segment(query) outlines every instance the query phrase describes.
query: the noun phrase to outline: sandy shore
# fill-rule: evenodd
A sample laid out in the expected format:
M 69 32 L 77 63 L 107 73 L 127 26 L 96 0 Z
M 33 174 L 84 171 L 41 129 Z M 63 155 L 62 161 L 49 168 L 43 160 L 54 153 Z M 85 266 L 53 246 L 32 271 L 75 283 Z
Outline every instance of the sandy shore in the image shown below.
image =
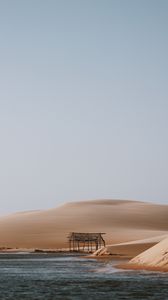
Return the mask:
M 167 267 L 151 266 L 141 266 L 137 264 L 134 264 L 130 265 L 129 262 L 128 263 L 122 264 L 115 266 L 116 268 L 126 270 L 138 270 L 136 271 L 141 270 L 151 271 L 158 272 L 168 272 L 168 268 Z
M 67 237 L 68 233 L 73 231 L 80 232 L 104 232 L 107 234 L 104 236 L 107 246 L 107 252 L 111 252 L 112 255 L 117 255 L 133 257 L 145 250 L 154 245 L 166 235 L 168 231 L 168 223 L 167 219 L 168 213 L 168 205 L 159 205 L 148 203 L 134 201 L 114 200 L 95 200 L 91 201 L 75 202 L 66 204 L 56 208 L 44 211 L 39 211 L 21 212 L 0 218 L 0 247 L 19 249 L 57 249 L 68 248 L 68 244 Z
M 151 238 L 139 240 L 132 241 L 130 242 L 108 245 L 105 247 L 96 251 L 93 255 L 96 256 L 112 256 L 132 258 L 148 249 L 155 245 L 167 237 L 167 233 L 166 235 L 158 236 Z
M 168 272 L 168 236 L 167 234 L 167 238 L 166 238 L 158 243 L 154 246 L 150 248 L 134 258 L 128 263 L 128 267 L 132 268 L 154 270 L 159 270 Z

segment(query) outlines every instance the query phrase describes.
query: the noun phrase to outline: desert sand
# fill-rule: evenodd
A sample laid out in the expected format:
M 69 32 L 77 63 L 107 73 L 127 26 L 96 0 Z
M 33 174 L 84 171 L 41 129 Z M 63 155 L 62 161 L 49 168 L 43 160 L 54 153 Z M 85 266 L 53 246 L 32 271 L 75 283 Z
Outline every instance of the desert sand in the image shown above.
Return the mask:
M 141 253 L 155 245 L 159 242 L 165 239 L 168 235 L 167 234 L 165 235 L 158 236 L 151 238 L 149 238 L 141 240 L 137 240 L 129 242 L 116 244 L 110 245 L 108 245 L 100 249 L 99 249 L 93 253 L 93 256 L 112 256 L 122 258 L 122 257 L 127 258 L 134 257 L 140 253 Z
M 68 247 L 67 238 L 68 233 L 73 231 L 80 232 L 103 232 L 107 234 L 104 237 L 107 245 L 126 243 L 134 241 L 147 239 L 146 242 L 122 246 L 117 245 L 114 252 L 117 253 L 119 250 L 129 256 L 134 256 L 153 245 L 160 240 L 167 234 L 168 228 L 168 205 L 160 205 L 135 201 L 113 200 L 94 200 L 92 201 L 74 202 L 66 204 L 56 208 L 42 211 L 32 211 L 16 213 L 6 216 L 0 218 L 0 247 L 19 248 L 23 248 L 30 249 L 34 248 L 45 249 L 51 249 L 64 248 Z M 156 240 L 150 240 L 156 236 Z
M 142 253 L 134 258 L 125 266 L 129 267 L 127 268 L 140 269 L 167 271 L 168 273 L 168 236 L 167 238 L 163 240 L 154 246 L 147 250 Z

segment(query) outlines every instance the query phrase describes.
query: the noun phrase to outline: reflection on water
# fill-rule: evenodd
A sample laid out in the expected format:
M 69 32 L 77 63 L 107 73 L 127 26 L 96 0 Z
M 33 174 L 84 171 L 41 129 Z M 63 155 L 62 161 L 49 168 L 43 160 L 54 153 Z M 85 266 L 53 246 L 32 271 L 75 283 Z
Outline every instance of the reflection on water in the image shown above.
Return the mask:
M 0 299 L 25 299 L 29 300 L 34 299 L 61 299 L 65 300 L 68 299 L 97 299 L 112 299 L 116 300 L 121 299 L 136 299 L 164 300 L 168 299 L 168 275 L 165 273 L 161 273 L 142 271 L 131 271 L 115 269 L 114 265 L 119 262 L 114 261 L 110 261 L 81 258 L 80 256 L 57 254 L 0 254 Z

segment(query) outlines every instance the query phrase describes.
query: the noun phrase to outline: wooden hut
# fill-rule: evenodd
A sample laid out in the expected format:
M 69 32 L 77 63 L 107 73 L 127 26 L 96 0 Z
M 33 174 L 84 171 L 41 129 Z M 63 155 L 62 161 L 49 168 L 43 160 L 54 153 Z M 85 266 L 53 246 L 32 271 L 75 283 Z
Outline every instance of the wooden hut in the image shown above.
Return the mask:
M 68 235 L 69 245 L 69 250 L 72 251 L 78 251 L 76 252 L 83 251 L 92 252 L 97 250 L 103 246 L 105 246 L 105 241 L 102 236 L 103 235 L 106 233 L 86 233 L 72 232 Z

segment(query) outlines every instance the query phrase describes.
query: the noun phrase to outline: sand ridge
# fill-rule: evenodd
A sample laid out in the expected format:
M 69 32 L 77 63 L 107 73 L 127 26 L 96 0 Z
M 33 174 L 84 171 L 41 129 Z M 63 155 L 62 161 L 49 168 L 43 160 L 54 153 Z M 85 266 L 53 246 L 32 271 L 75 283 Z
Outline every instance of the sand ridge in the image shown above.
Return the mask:
M 64 248 L 68 247 L 67 238 L 68 233 L 73 231 L 82 232 L 106 232 L 105 239 L 107 245 L 129 242 L 135 240 L 140 240 L 165 235 L 168 230 L 168 223 L 167 219 L 168 211 L 168 205 L 160 205 L 149 203 L 125 200 L 106 200 L 96 200 L 77 202 L 68 203 L 53 209 L 38 211 L 32 211 L 4 216 L 0 218 L 0 247 L 27 248 L 41 248 L 48 249 Z
M 107 245 L 107 246 L 97 250 L 97 251 L 93 253 L 93 256 L 106 256 L 117 257 L 122 258 L 122 257 L 126 258 L 130 258 L 134 257 L 148 249 L 155 245 L 159 242 L 163 240 L 167 237 L 167 234 L 159 236 L 158 236 L 141 240 L 137 240 L 129 242 L 122 243 L 110 245 Z
M 168 234 L 166 239 L 162 240 L 154 246 L 143 252 L 142 253 L 131 260 L 129 262 L 125 267 L 127 268 L 134 269 L 144 269 L 158 271 L 164 271 L 168 272 Z

